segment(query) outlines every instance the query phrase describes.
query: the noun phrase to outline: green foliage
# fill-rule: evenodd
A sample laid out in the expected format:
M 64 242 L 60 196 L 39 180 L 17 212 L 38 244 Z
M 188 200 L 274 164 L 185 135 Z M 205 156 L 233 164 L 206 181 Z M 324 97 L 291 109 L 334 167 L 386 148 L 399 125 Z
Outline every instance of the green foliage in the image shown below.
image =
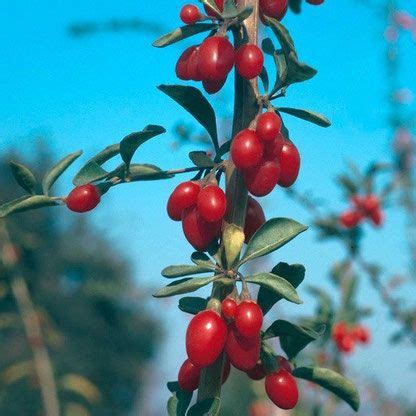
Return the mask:
M 30 194 L 36 194 L 35 190 L 37 183 L 36 179 L 32 172 L 25 166 L 16 162 L 9 162 L 10 167 L 13 175 L 17 183 Z
M 192 406 L 188 411 L 187 416 L 216 416 L 220 415 L 220 408 L 221 402 L 219 398 L 207 398 Z
M 193 278 L 186 278 L 177 280 L 162 288 L 153 294 L 154 297 L 159 298 L 174 296 L 176 295 L 193 292 L 213 282 L 218 276 L 209 276 L 211 277 Z
M 285 107 L 279 107 L 275 110 L 282 112 L 292 115 L 296 117 L 310 122 L 322 127 L 328 127 L 332 124 L 327 118 L 320 114 L 309 110 L 297 109 Z
M 0 218 L 3 218 L 9 215 L 14 214 L 21 212 L 50 206 L 59 205 L 59 201 L 50 197 L 41 195 L 35 195 L 31 196 L 24 196 L 3 204 L 0 207 Z
M 177 382 L 168 382 L 168 389 L 173 393 L 168 401 L 167 406 L 167 410 L 168 416 L 185 416 L 193 395 L 193 393 L 182 390 Z
M 207 154 L 206 152 L 202 151 L 193 151 L 189 153 L 189 157 L 190 159 L 194 164 L 196 166 L 203 169 L 212 168 L 216 165 L 215 164 Z
M 198 274 L 202 273 L 213 272 L 211 267 L 187 265 L 177 265 L 175 266 L 169 266 L 162 270 L 161 275 L 167 278 L 173 278 L 192 275 L 193 274 Z
M 101 180 L 107 177 L 109 173 L 104 169 L 96 161 L 92 160 L 85 164 L 76 175 L 73 180 L 73 184 L 76 186 L 80 186 Z
M 179 300 L 179 305 L 178 305 L 180 310 L 186 313 L 194 314 L 194 315 L 200 312 L 201 311 L 206 309 L 208 301 L 206 299 L 198 297 L 184 297 Z

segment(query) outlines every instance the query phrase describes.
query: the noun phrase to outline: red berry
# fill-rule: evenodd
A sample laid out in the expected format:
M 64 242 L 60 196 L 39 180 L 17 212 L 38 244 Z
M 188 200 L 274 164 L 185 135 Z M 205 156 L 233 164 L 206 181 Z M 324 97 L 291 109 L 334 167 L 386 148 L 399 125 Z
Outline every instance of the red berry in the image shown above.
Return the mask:
M 182 225 L 184 234 L 188 241 L 196 250 L 203 251 L 219 236 L 221 229 L 222 221 L 214 222 L 207 222 L 200 216 L 196 207 L 191 207 L 184 210 L 182 216 Z
M 262 158 L 264 150 L 264 146 L 257 136 L 253 130 L 248 129 L 244 129 L 237 134 L 234 138 L 231 145 L 231 156 L 234 163 L 236 167 L 241 169 L 245 169 L 256 166 Z
M 101 197 L 99 190 L 95 186 L 90 184 L 85 184 L 87 185 L 78 186 L 71 191 L 67 197 L 65 202 L 68 208 L 72 211 L 81 213 L 89 211 L 95 208 L 99 204 Z
M 257 118 L 256 133 L 261 140 L 268 141 L 266 142 L 275 140 L 280 132 L 282 126 L 282 122 L 279 116 L 274 112 L 269 111 L 262 114 Z
M 294 408 L 298 401 L 298 390 L 297 386 L 296 381 L 292 375 L 288 371 L 281 369 L 273 373 L 266 376 L 265 384 L 266 392 L 268 396 L 273 403 L 280 408 L 285 410 Z
M 205 39 L 202 43 L 199 50 L 198 65 L 199 71 L 203 79 L 214 81 L 219 81 L 225 79 L 227 75 L 231 70 L 234 64 L 235 55 L 233 46 L 225 37 L 219 36 L 212 36 Z
M 215 312 L 211 310 L 205 310 L 194 316 L 188 326 L 186 334 L 186 350 L 189 358 L 193 364 L 199 367 L 205 367 L 214 363 L 221 353 L 225 345 L 227 337 L 227 326 L 222 318 Z
M 264 196 L 270 193 L 274 188 L 279 181 L 279 178 L 281 174 L 281 169 L 280 165 L 277 161 L 271 160 L 264 160 L 257 166 L 245 171 L 244 176 L 245 183 L 248 190 L 252 195 L 259 197 Z
M 292 143 L 286 140 L 282 148 L 279 159 L 280 164 L 281 168 L 281 173 L 279 179 L 279 185 L 283 187 L 290 187 L 296 180 L 298 176 L 300 168 L 300 155 L 296 146 Z
M 228 297 L 222 301 L 221 309 L 223 314 L 225 318 L 230 319 L 228 320 L 234 319 L 235 313 L 236 313 L 237 305 L 236 301 L 232 298 Z
M 240 46 L 236 52 L 235 59 L 235 64 L 237 72 L 245 79 L 252 79 L 260 75 L 263 67 L 264 62 L 264 58 L 263 53 L 260 48 L 253 44 L 246 44 L 241 46 Z
M 201 368 L 194 365 L 188 357 L 182 365 L 179 371 L 178 376 L 178 383 L 182 390 L 189 391 L 193 391 L 198 388 L 201 370 Z
M 259 359 L 261 343 L 260 336 L 248 339 L 241 336 L 233 324 L 230 324 L 225 349 L 232 365 L 236 368 L 242 371 L 247 371 L 253 368 L 257 363 Z
M 337 343 L 338 349 L 342 352 L 347 354 L 351 353 L 354 349 L 355 345 L 355 341 L 352 335 L 347 334 L 342 337 Z
M 261 362 L 258 362 L 254 367 L 246 372 L 249 378 L 253 380 L 261 380 L 261 379 L 265 378 L 266 374 L 267 374 L 265 369 Z
M 191 46 L 184 51 L 179 58 L 176 65 L 175 70 L 177 77 L 182 80 L 188 80 L 190 79 L 189 75 L 188 66 L 189 58 L 194 50 L 195 50 L 196 46 Z
M 285 358 L 281 356 L 278 356 L 278 362 L 279 368 L 283 369 L 289 372 L 290 373 L 292 373 L 292 369 L 289 361 Z
M 287 11 L 288 5 L 288 0 L 260 0 L 259 5 L 261 14 L 265 15 L 272 18 L 279 20 L 283 19 Z
M 364 344 L 365 344 L 369 343 L 370 339 L 370 335 L 369 331 L 366 327 L 362 326 L 357 326 L 353 331 L 353 335 L 356 340 Z
M 185 209 L 194 205 L 197 203 L 197 198 L 201 188 L 198 182 L 187 181 L 178 185 L 174 190 L 170 196 L 167 203 L 167 212 L 170 218 L 175 221 L 180 221 L 184 210 Z
M 341 225 L 348 229 L 351 229 L 357 226 L 363 218 L 363 214 L 360 211 L 356 210 L 347 210 L 342 213 L 339 218 L 339 223 L 340 221 Z
M 191 4 L 188 4 L 183 6 L 180 13 L 180 17 L 182 21 L 186 24 L 194 24 L 200 20 L 201 19 L 201 15 L 199 10 L 196 6 Z
M 381 209 L 374 210 L 376 211 L 371 212 L 370 217 L 375 226 L 380 226 L 383 224 L 384 216 L 383 211 L 382 213 Z
M 227 202 L 225 194 L 222 189 L 215 185 L 208 185 L 201 190 L 198 196 L 197 203 L 197 207 L 199 215 L 206 221 L 211 222 L 216 222 L 220 221 L 223 217 L 226 211 Z
M 362 199 L 362 203 L 361 205 L 364 211 L 368 214 L 370 214 L 374 211 L 378 210 L 380 207 L 380 202 L 377 196 L 375 195 L 367 195 Z
M 266 220 L 263 210 L 261 206 L 255 199 L 250 196 L 248 196 L 246 212 L 245 224 L 244 228 L 245 242 L 247 243 L 258 229 L 264 224 Z
M 306 2 L 312 5 L 320 5 L 324 3 L 324 0 L 306 0 Z
M 224 85 L 226 81 L 226 77 L 225 79 L 212 81 L 207 79 L 202 80 L 202 84 L 205 91 L 209 94 L 214 94 L 221 90 L 221 89 Z
M 263 320 L 263 314 L 261 309 L 259 305 L 255 302 L 251 300 L 245 300 L 240 303 L 237 307 L 235 318 L 235 325 L 238 331 L 243 337 L 248 338 L 252 338 L 258 336 L 260 332 L 262 326 Z
M 283 147 L 286 142 L 286 140 L 282 134 L 278 133 L 274 140 L 266 142 L 264 142 L 264 157 L 269 160 L 279 160 Z
M 332 330 L 332 336 L 333 340 L 337 342 L 338 341 L 342 339 L 347 332 L 347 329 L 346 324 L 342 321 L 339 322 L 333 325 Z
M 202 74 L 201 74 L 199 69 L 200 53 L 200 46 L 196 46 L 190 55 L 188 59 L 187 71 L 188 73 L 189 79 L 196 81 L 200 81 L 203 79 Z

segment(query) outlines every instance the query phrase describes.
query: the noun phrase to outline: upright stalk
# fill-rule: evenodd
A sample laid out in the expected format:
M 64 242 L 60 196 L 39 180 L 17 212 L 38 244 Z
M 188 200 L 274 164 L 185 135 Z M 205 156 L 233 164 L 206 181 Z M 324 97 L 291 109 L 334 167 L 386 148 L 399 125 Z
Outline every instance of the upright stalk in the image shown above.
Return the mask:
M 236 73 L 235 80 L 235 92 L 232 135 L 233 137 L 240 131 L 248 127 L 255 118 L 259 110 L 257 97 L 258 93 L 257 83 L 257 79 L 249 81 L 245 80 Z M 243 228 L 244 227 L 247 199 L 247 192 L 241 172 L 236 169 L 231 159 L 227 162 L 226 173 L 226 182 L 227 212 L 225 218 L 225 225 L 230 224 Z M 208 398 L 219 398 L 221 394 L 222 376 L 224 357 L 222 353 L 216 362 L 202 371 L 200 381 L 198 392 L 198 403 Z M 243 28 L 233 30 L 234 42 L 235 49 L 243 43 L 248 43 L 257 44 L 258 34 L 258 22 L 259 18 L 258 9 L 258 0 L 239 0 L 239 7 L 253 6 L 253 12 L 251 16 L 245 20 Z M 214 286 L 212 297 L 222 300 L 223 295 L 217 291 Z

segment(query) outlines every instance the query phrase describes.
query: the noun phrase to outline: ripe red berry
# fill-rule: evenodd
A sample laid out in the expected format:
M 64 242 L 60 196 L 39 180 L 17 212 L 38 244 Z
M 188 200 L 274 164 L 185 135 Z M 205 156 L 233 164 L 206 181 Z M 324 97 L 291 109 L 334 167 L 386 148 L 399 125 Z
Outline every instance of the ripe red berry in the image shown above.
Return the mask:
M 194 365 L 189 358 L 184 361 L 181 367 L 178 374 L 178 381 L 179 385 L 183 390 L 191 392 L 198 388 L 201 370 L 201 368 Z
M 235 313 L 237 308 L 237 304 L 235 300 L 233 298 L 227 297 L 222 301 L 221 308 L 223 316 L 229 320 L 234 319 Z
M 333 340 L 337 342 L 338 341 L 342 339 L 347 332 L 347 328 L 345 322 L 341 321 L 336 323 L 335 323 L 332 328 L 332 336 Z
M 364 211 L 369 215 L 380 208 L 380 202 L 377 196 L 375 195 L 368 195 L 362 198 L 361 206 Z
M 264 58 L 263 53 L 260 48 L 253 44 L 246 44 L 241 46 L 240 46 L 236 52 L 235 59 L 235 64 L 237 72 L 245 79 L 252 79 L 260 75 L 263 67 L 264 62 Z
M 206 222 L 199 214 L 196 206 L 184 209 L 182 216 L 182 225 L 184 234 L 188 241 L 196 250 L 203 251 L 207 249 L 211 242 L 219 236 L 221 229 L 222 221 L 214 222 Z
M 340 215 L 339 220 L 340 224 L 346 228 L 351 229 L 355 227 L 360 223 L 363 218 L 363 214 L 359 211 L 354 209 L 355 210 L 349 210 L 345 211 Z
M 190 55 L 188 59 L 187 71 L 189 79 L 196 81 L 201 81 L 203 78 L 199 68 L 200 54 L 200 46 L 196 46 Z
M 280 164 L 281 168 L 281 173 L 278 182 L 280 186 L 285 187 L 289 187 L 294 184 L 298 176 L 300 168 L 300 155 L 296 146 L 292 143 L 286 140 L 282 148 L 279 159 Z
M 201 217 L 206 221 L 211 222 L 216 222 L 220 221 L 223 217 L 226 211 L 227 202 L 225 194 L 222 189 L 215 185 L 208 185 L 201 190 L 198 196 L 197 203 L 198 212 Z
M 324 0 L 306 0 L 306 2 L 312 5 L 320 5 L 324 3 Z
M 259 197 L 264 196 L 270 193 L 274 188 L 279 181 L 281 173 L 281 169 L 280 165 L 277 161 L 271 160 L 263 160 L 259 165 L 245 171 L 244 174 L 244 180 L 247 188 L 250 193 L 255 196 Z
M 290 373 L 292 373 L 292 369 L 289 361 L 285 358 L 281 356 L 278 356 L 278 362 L 279 368 L 283 369 L 289 372 Z
M 237 168 L 244 169 L 250 168 L 255 166 L 259 163 L 262 158 L 264 150 L 264 146 L 257 136 L 253 130 L 248 129 L 244 129 L 237 134 L 234 138 L 231 145 L 231 156 L 234 163 Z
M 188 326 L 186 334 L 186 350 L 189 358 L 193 364 L 199 367 L 205 367 L 215 362 L 221 353 L 225 345 L 227 337 L 227 326 L 223 319 L 215 312 L 211 310 L 205 310 L 194 316 Z
M 258 336 L 260 332 L 262 326 L 263 320 L 263 314 L 261 309 L 259 305 L 255 302 L 251 300 L 245 300 L 240 303 L 237 307 L 235 318 L 235 325 L 238 331 L 243 337 L 248 338 L 252 338 Z
M 242 371 L 247 371 L 253 368 L 259 361 L 261 344 L 260 336 L 248 339 L 241 336 L 237 330 L 234 324 L 230 324 L 226 343 L 225 347 L 225 351 L 232 365 L 236 368 Z
M 221 89 L 224 85 L 226 81 L 226 77 L 225 79 L 212 81 L 207 79 L 202 80 L 202 84 L 205 91 L 209 94 L 214 94 L 221 90 Z
M 170 218 L 175 221 L 180 221 L 184 210 L 185 209 L 194 205 L 197 203 L 197 198 L 201 188 L 198 182 L 187 181 L 178 185 L 174 190 L 170 196 L 167 203 L 167 212 Z
M 374 225 L 379 226 L 383 225 L 384 215 L 381 209 L 377 209 L 377 210 L 372 211 L 370 215 L 370 218 L 374 224 Z
M 370 339 L 370 335 L 369 330 L 365 327 L 360 325 L 353 329 L 353 335 L 356 340 L 364 344 L 365 344 L 369 343 Z
M 188 70 L 188 66 L 189 58 L 196 47 L 197 46 L 192 46 L 188 48 L 181 54 L 181 55 L 178 60 L 175 69 L 176 75 L 179 79 L 184 80 L 188 80 L 190 79 Z
M 182 21 L 186 24 L 194 24 L 200 20 L 201 19 L 201 15 L 199 10 L 196 6 L 191 4 L 188 4 L 183 6 L 180 13 L 180 17 Z
M 265 383 L 266 392 L 271 401 L 277 406 L 282 409 L 286 410 L 291 409 L 295 407 L 298 401 L 298 390 L 297 386 L 296 381 L 292 375 L 288 371 L 281 369 L 273 373 L 266 376 Z
M 85 184 L 87 185 L 78 186 L 73 189 L 68 195 L 65 201 L 68 208 L 72 211 L 81 213 L 89 211 L 95 208 L 99 204 L 101 197 L 99 190 L 95 186 L 90 184 Z
M 265 159 L 272 160 L 279 160 L 283 147 L 286 142 L 286 140 L 282 134 L 283 133 L 278 133 L 274 140 L 266 142 L 264 142 L 264 155 Z
M 272 18 L 279 20 L 283 19 L 287 11 L 288 5 L 288 0 L 260 0 L 259 5 L 261 14 L 265 15 Z
M 265 369 L 261 362 L 258 362 L 254 367 L 246 372 L 249 378 L 253 380 L 261 380 L 261 379 L 265 378 L 266 374 L 267 374 Z
M 268 111 L 260 115 L 257 119 L 256 133 L 260 139 L 268 142 L 275 140 L 280 132 L 282 126 L 282 122 L 279 116 L 274 112 Z
M 258 229 L 265 223 L 266 219 L 262 208 L 258 201 L 250 196 L 248 196 L 246 212 L 245 224 L 244 228 L 245 242 L 247 243 Z
M 205 39 L 202 43 L 199 50 L 198 65 L 199 71 L 203 79 L 214 81 L 219 81 L 224 79 L 231 70 L 234 64 L 235 56 L 234 49 L 231 43 L 223 36 L 212 36 Z
M 337 343 L 338 349 L 342 352 L 347 354 L 351 353 L 354 349 L 355 345 L 355 341 L 353 337 L 349 334 L 345 334 Z

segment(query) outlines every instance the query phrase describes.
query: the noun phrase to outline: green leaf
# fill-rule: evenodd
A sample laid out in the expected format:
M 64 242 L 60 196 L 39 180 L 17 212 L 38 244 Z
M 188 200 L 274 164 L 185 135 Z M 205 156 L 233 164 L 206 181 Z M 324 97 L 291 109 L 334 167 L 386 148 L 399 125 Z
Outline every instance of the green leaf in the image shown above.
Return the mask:
M 185 416 L 193 395 L 193 393 L 182 390 L 177 382 L 169 382 L 168 385 L 169 390 L 173 393 L 167 404 L 167 408 L 168 416 Z
M 294 14 L 299 14 L 301 11 L 301 0 L 289 0 L 289 6 L 292 12 L 296 13 Z
M 33 196 L 25 196 L 14 200 L 4 204 L 0 206 L 0 218 L 3 218 L 9 215 L 29 210 L 34 209 L 50 206 L 60 205 L 56 199 L 47 196 L 39 195 Z
M 193 292 L 213 282 L 218 276 L 209 276 L 211 277 L 199 278 L 186 278 L 175 281 L 157 291 L 153 296 L 157 298 L 161 298 L 166 297 L 173 296 L 186 293 Z
M 142 181 L 151 180 L 168 179 L 173 177 L 174 175 L 170 174 L 156 166 L 151 164 L 132 164 L 129 171 L 128 178 L 129 181 Z
M 199 0 L 203 5 L 208 7 L 209 9 L 213 11 L 219 16 L 221 16 L 221 12 L 218 8 L 216 3 L 215 0 Z
M 267 94 L 269 89 L 269 79 L 267 71 L 265 67 L 264 68 L 263 66 L 262 71 L 259 76 L 262 82 L 265 94 Z
M 215 160 L 217 163 L 220 162 L 220 161 L 222 157 L 223 156 L 230 151 L 232 140 L 228 140 L 221 145 L 216 154 Z
M 13 175 L 17 183 L 24 189 L 29 193 L 35 194 L 35 189 L 37 182 L 35 177 L 28 167 L 23 165 L 16 162 L 11 161 L 9 164 Z
M 248 276 L 245 279 L 246 282 L 257 284 L 268 289 L 278 296 L 294 303 L 301 304 L 302 302 L 297 293 L 295 288 L 285 279 L 279 276 L 277 276 L 271 273 L 259 273 L 259 274 Z
M 225 18 L 233 18 L 237 16 L 239 12 L 234 2 L 234 0 L 224 0 L 223 5 L 223 10 L 222 17 Z
M 82 154 L 82 151 L 78 151 L 70 154 L 63 158 L 48 171 L 44 176 L 42 182 L 42 186 L 43 192 L 46 196 L 50 189 L 63 172 Z
M 215 163 L 210 159 L 205 151 L 194 151 L 189 153 L 189 157 L 194 164 L 196 166 L 202 168 L 210 168 L 214 167 Z
M 275 47 L 272 40 L 269 38 L 264 38 L 262 41 L 261 46 L 264 53 L 269 55 L 272 56 L 274 55 L 275 51 Z
M 173 31 L 169 33 L 164 35 L 155 41 L 151 44 L 156 47 L 165 47 L 172 44 L 192 36 L 200 33 L 208 31 L 213 30 L 219 26 L 213 23 L 197 23 L 192 25 L 188 25 L 178 28 Z
M 95 162 L 100 166 L 112 158 L 120 153 L 120 145 L 121 144 L 117 143 L 116 144 L 110 145 L 101 151 L 96 155 L 89 160 L 88 162 Z
M 220 415 L 220 403 L 221 403 L 219 398 L 209 398 L 197 403 L 190 408 L 186 416 L 216 416 Z
M 360 404 L 360 400 L 358 391 L 352 382 L 343 376 L 332 370 L 318 367 L 299 367 L 293 370 L 293 374 L 295 377 L 307 380 L 317 384 L 333 393 L 350 405 L 353 410 L 358 411 Z
M 138 132 L 132 133 L 122 139 L 120 143 L 120 154 L 128 169 L 131 161 L 134 154 L 138 148 L 140 146 L 148 140 L 154 137 L 166 132 L 166 131 L 162 126 L 156 125 L 147 125 L 142 131 Z
M 286 218 L 275 218 L 268 221 L 259 229 L 256 232 L 250 240 L 243 256 L 238 265 L 244 264 L 248 261 L 268 254 L 283 246 L 308 228 L 305 226 L 293 220 Z
M 184 297 L 179 300 L 179 304 L 178 306 L 180 310 L 187 313 L 194 314 L 194 315 L 206 309 L 208 301 L 204 298 L 196 297 Z
M 325 330 L 325 325 L 321 326 L 318 331 L 303 326 L 299 326 L 284 320 L 276 320 L 265 332 L 263 336 L 265 340 L 276 337 L 279 337 L 281 346 L 287 355 L 289 359 L 293 358 L 311 342 L 322 336 Z
M 212 262 L 208 255 L 202 252 L 193 252 L 191 256 L 191 261 L 198 266 L 210 268 L 214 271 L 216 269 L 216 265 Z
M 161 273 L 163 277 L 169 278 L 173 278 L 192 275 L 193 274 L 212 272 L 212 268 L 210 267 L 187 265 L 173 265 L 167 267 L 163 269 Z
M 95 161 L 91 160 L 87 164 L 83 166 L 73 179 L 73 183 L 75 186 L 79 186 L 83 185 L 103 179 L 107 177 L 109 173 L 104 169 Z
M 334 311 L 334 307 L 333 302 L 330 296 L 321 288 L 310 285 L 306 288 L 313 296 L 318 303 L 318 314 L 319 318 L 323 320 L 327 320 L 333 315 Z
M 211 137 L 215 149 L 217 152 L 219 148 L 217 131 L 216 118 L 214 110 L 208 101 L 197 88 L 189 86 L 173 85 L 160 85 L 158 88 L 174 100 L 190 113 L 207 131 Z
M 301 284 L 304 279 L 305 275 L 305 270 L 304 266 L 298 264 L 290 265 L 286 263 L 281 262 L 272 269 L 272 274 L 284 279 L 290 283 L 295 289 Z M 274 304 L 281 300 L 283 297 L 279 294 L 265 286 L 261 286 L 258 295 L 257 302 L 262 309 L 264 315 L 272 308 Z
M 327 118 L 320 114 L 309 110 L 297 109 L 284 107 L 280 107 L 275 110 L 282 112 L 292 115 L 299 118 L 310 122 L 322 127 L 328 127 L 332 124 Z
M 246 6 L 246 7 L 240 10 L 239 11 L 236 16 L 237 19 L 239 23 L 240 23 L 247 19 L 251 15 L 253 11 L 253 7 L 251 6 Z

